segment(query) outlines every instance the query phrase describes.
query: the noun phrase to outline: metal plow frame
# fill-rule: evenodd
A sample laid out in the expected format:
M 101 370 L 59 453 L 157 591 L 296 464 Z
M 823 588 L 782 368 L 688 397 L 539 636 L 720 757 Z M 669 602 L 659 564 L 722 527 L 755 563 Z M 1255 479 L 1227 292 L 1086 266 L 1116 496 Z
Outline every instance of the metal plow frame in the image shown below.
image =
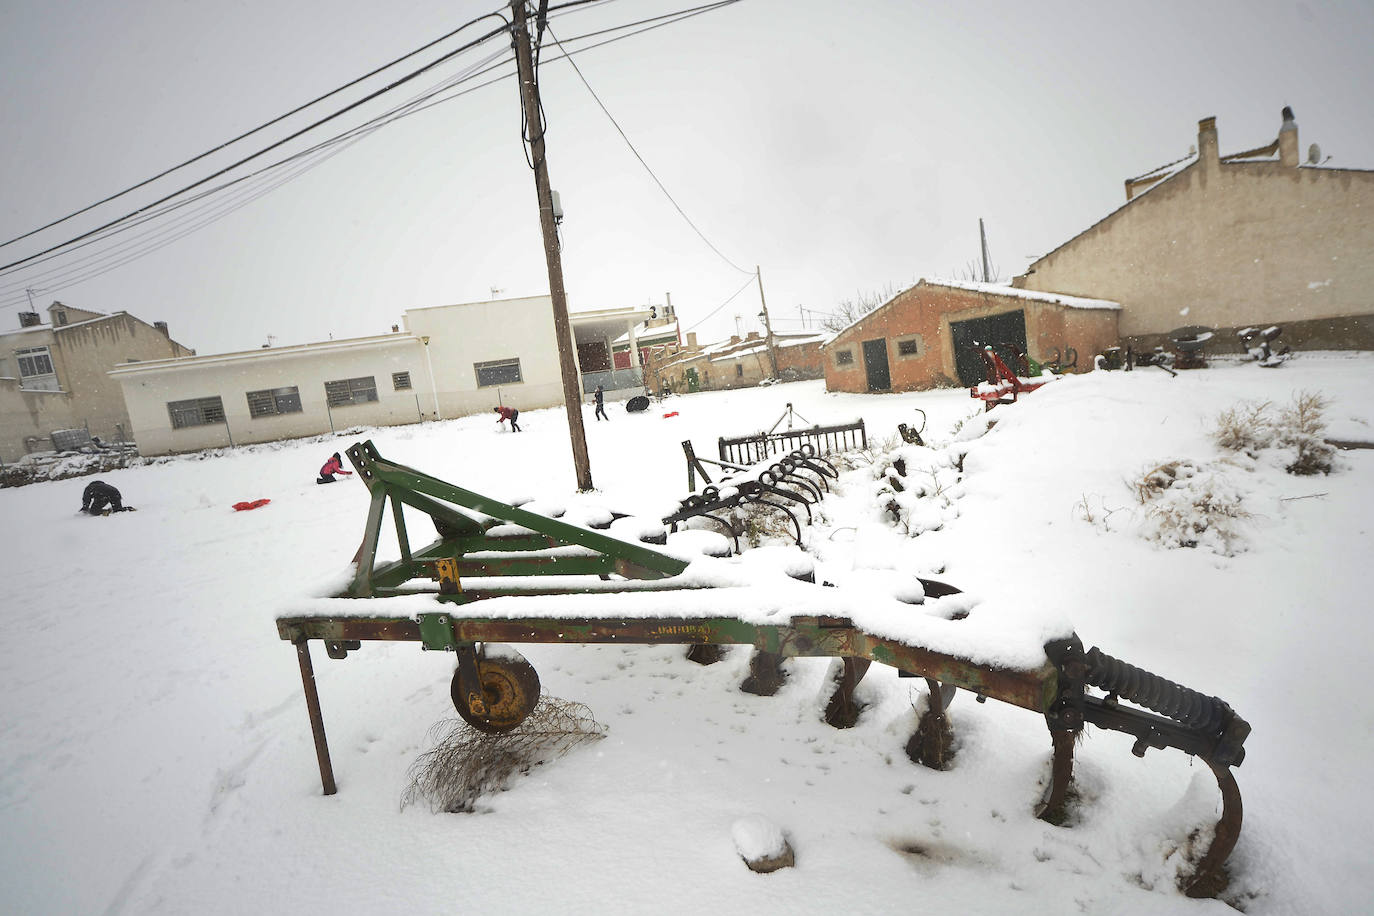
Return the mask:
M 499 617 L 466 615 L 464 605 L 482 598 L 518 594 L 618 593 L 682 589 L 674 579 L 688 564 L 665 553 L 510 506 L 383 459 L 369 441 L 352 446 L 347 452 L 373 496 L 355 578 L 340 598 L 432 593 L 439 605 L 414 617 L 360 616 L 284 616 L 277 620 L 278 635 L 296 648 L 325 795 L 337 792 L 309 648 L 310 639 L 324 642 L 330 658 L 343 659 L 365 641 L 417 641 L 425 649 L 455 652 L 454 705 L 473 726 L 499 732 L 513 726 L 534 706 L 510 714 L 510 697 L 493 696 L 486 674 L 501 670 L 537 690 L 538 680 L 527 662 L 483 655 L 487 643 L 549 643 L 681 645 L 696 647 L 752 645 L 751 677 L 741 688 L 766 694 L 777 689 L 776 671 L 784 658 L 833 657 L 846 660 L 827 707 L 827 722 L 842 727 L 853 723 L 853 692 L 872 661 L 898 669 L 899 675 L 927 678 L 932 700 L 920 726 L 939 720 L 959 687 L 1043 715 L 1052 738 L 1051 776 L 1035 815 L 1054 824 L 1061 820 L 1072 776 L 1075 739 L 1087 724 L 1134 735 L 1137 757 L 1150 748 L 1172 747 L 1202 758 L 1218 779 L 1223 808 L 1211 845 L 1182 887 L 1189 896 L 1213 896 L 1226 887 L 1225 861 L 1239 839 L 1243 806 L 1231 769 L 1243 761 L 1250 726 L 1224 703 L 1119 661 L 1094 648 L 1085 652 L 1076 636 L 1045 645 L 1045 662 L 1031 669 L 1002 668 L 864 632 L 846 618 L 798 612 L 786 625 L 757 625 L 729 617 Z M 463 588 L 460 576 L 543 575 L 598 575 L 596 584 Z M 410 505 L 430 515 L 441 537 L 422 551 L 410 551 L 400 505 Z M 379 567 L 374 564 L 386 500 L 392 501 L 402 559 Z M 958 591 L 946 584 L 922 581 L 931 597 Z M 528 530 L 490 533 L 500 519 Z M 497 723 L 487 704 L 503 702 L 506 718 Z M 583 548 L 572 557 L 548 548 L 570 545 Z

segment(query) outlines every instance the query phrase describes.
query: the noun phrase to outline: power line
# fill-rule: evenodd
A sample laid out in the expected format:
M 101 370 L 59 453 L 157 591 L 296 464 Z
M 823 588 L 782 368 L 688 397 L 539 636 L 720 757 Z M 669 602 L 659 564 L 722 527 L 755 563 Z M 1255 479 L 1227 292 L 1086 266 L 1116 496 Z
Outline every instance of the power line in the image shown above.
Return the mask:
M 79 248 L 101 242 L 247 182 L 254 181 L 304 159 L 303 164 L 284 177 L 265 178 L 258 187 L 236 192 L 237 198 L 209 204 L 171 225 L 148 232 L 134 240 L 40 275 L 44 282 L 66 284 L 81 282 L 152 253 L 249 204 L 318 165 L 382 127 L 510 77 L 509 72 L 446 96 L 442 95 L 482 75 L 509 65 L 512 58 L 491 62 L 506 53 L 504 49 L 364 123 L 246 175 L 239 176 L 178 202 L 173 199 L 356 107 L 360 101 L 227 168 L 56 248 L 65 250 L 43 252 L 1 269 L 1 274 L 23 263 L 49 261 Z M 730 0 L 686 9 L 568 38 L 567 45 L 612 33 L 623 33 L 577 50 L 590 50 L 708 12 L 738 0 Z M 502 30 L 495 30 L 393 83 L 363 101 L 367 101 L 490 39 Z M 614 0 L 583 0 L 550 8 L 550 12 L 610 2 Z M 37 281 L 32 274 L 9 289 L 31 286 Z M 560 43 L 561 54 L 551 60 L 566 58 L 570 53 Z M 137 246 L 152 238 L 155 242 L 139 250 Z M 0 308 L 23 303 L 0 301 Z
M 59 244 L 0 267 L 0 274 L 72 245 L 170 200 L 225 174 L 354 109 L 388 92 L 462 53 L 506 31 L 505 27 L 487 33 L 481 37 L 394 81 L 390 84 L 372 93 L 260 150 L 229 165 L 210 175 L 161 198 L 139 209 Z
M 577 64 L 559 41 L 550 27 L 549 34 L 563 52 L 566 59 L 590 94 L 615 128 L 631 151 L 658 187 L 684 220 L 710 249 L 726 263 L 740 273 L 753 273 L 738 266 L 721 252 L 704 234 L 686 214 L 639 152 L 588 82 Z M 723 2 L 713 5 L 713 8 L 722 8 L 739 0 L 723 0 Z
M 683 330 L 687 331 L 693 330 L 697 327 L 717 313 L 755 282 L 755 277 L 751 274 L 750 279 L 734 293 L 728 298 L 705 316 L 688 328 Z
M 345 84 L 243 133 L 185 161 L 89 205 L 11 239 L 0 244 L 3 248 L 67 221 L 146 186 L 172 173 L 202 160 L 236 143 L 283 121 L 384 71 L 441 43 L 486 18 L 499 15 L 494 12 L 473 19 L 454 30 Z

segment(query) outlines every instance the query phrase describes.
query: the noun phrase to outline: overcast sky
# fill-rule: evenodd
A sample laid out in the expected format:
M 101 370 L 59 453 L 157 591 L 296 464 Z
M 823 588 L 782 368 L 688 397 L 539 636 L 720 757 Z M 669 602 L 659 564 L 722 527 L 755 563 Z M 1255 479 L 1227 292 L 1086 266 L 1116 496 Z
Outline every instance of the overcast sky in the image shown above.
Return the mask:
M 1333 166 L 1374 169 L 1374 3 L 1242 1 L 1136 3 L 748 0 L 574 56 L 584 75 L 664 186 L 723 258 L 692 230 L 646 172 L 566 62 L 547 39 L 542 76 L 550 176 L 564 207 L 563 263 L 572 310 L 672 303 L 705 340 L 759 326 L 757 289 L 707 316 L 743 285 L 759 264 L 775 330 L 801 329 L 801 309 L 830 312 L 841 299 L 968 272 L 979 258 L 978 219 L 984 218 L 993 265 L 1004 280 L 1124 202 L 1123 180 L 1189 153 L 1199 118 L 1216 115 L 1223 154 L 1266 144 L 1277 135 L 1282 105 L 1295 108 L 1303 154 L 1316 141 Z M 0 327 L 15 327 L 29 287 L 40 310 L 51 302 L 169 322 L 175 339 L 206 353 L 386 332 L 408 308 L 548 292 L 532 175 L 521 149 L 517 84 L 509 79 L 447 101 L 377 131 L 285 184 L 190 235 L 185 222 L 147 224 L 163 236 L 120 235 L 123 252 L 92 245 L 78 253 L 99 260 L 59 260 L 0 276 Z M 315 0 L 226 2 L 3 0 L 0 30 L 6 85 L 0 97 L 0 233 L 5 241 L 139 182 L 294 108 L 497 8 L 497 0 Z M 92 213 L 0 250 L 6 264 L 144 206 L 360 97 L 362 88 Z M 690 6 L 694 0 L 614 0 L 554 19 L 559 40 Z M 322 141 L 509 48 L 498 38 L 311 136 Z M 423 62 L 499 23 L 492 18 L 422 57 Z M 81 281 L 81 277 L 137 251 L 143 258 Z M 176 217 L 203 220 L 214 212 L 185 208 Z

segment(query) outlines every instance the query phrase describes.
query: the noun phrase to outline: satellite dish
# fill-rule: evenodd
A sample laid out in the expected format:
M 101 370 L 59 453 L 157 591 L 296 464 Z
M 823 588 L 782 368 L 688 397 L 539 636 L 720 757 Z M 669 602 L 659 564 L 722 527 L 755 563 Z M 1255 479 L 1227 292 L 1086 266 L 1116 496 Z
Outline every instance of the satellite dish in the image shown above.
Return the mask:
M 1309 163 L 1315 165 L 1319 163 L 1321 159 L 1321 150 L 1318 144 L 1312 143 L 1309 148 L 1307 159 Z

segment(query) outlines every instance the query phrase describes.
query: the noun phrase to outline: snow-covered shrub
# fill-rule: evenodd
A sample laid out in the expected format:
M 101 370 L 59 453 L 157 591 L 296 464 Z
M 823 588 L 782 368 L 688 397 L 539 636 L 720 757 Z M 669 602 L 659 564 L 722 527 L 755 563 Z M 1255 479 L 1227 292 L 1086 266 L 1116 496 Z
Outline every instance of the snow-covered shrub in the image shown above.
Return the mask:
M 1336 450 L 1320 435 L 1325 431 L 1326 423 L 1323 413 L 1329 402 L 1325 398 L 1313 392 L 1299 392 L 1294 397 L 1293 404 L 1282 413 L 1286 435 L 1286 445 L 1294 450 L 1296 454 L 1291 463 L 1285 466 L 1289 473 L 1304 475 L 1331 472 Z
M 963 453 L 916 446 L 904 446 L 886 453 L 872 464 L 874 483 L 872 503 L 879 507 L 882 519 L 910 536 L 915 537 L 925 532 L 942 528 L 946 522 L 958 516 L 954 504 L 961 491 L 958 486 L 962 476 L 955 464 Z
M 1145 508 L 1142 536 L 1167 548 L 1188 547 L 1203 547 L 1223 556 L 1231 556 L 1246 549 L 1243 524 L 1250 516 L 1244 505 L 1244 492 L 1234 482 L 1223 467 L 1204 467 L 1189 461 L 1172 461 L 1144 473 L 1134 485 L 1138 499 Z
M 1276 411 L 1269 402 L 1244 402 L 1219 414 L 1213 435 L 1214 441 L 1223 449 L 1242 453 L 1253 459 L 1262 459 L 1269 450 L 1275 459 L 1281 460 L 1288 473 L 1304 475 L 1331 472 L 1336 450 L 1321 437 L 1327 424 L 1322 413 L 1329 404 L 1321 395 L 1310 392 L 1297 392 L 1290 406 Z
M 604 737 L 606 730 L 583 704 L 543 695 L 530 715 L 514 729 L 501 733 L 479 732 L 460 720 L 442 720 L 431 729 L 431 736 L 439 736 L 434 747 L 420 755 L 407 772 L 408 785 L 401 797 L 401 808 L 424 800 L 434 812 L 460 813 L 473 811 L 477 798 L 505 789 L 512 777 L 529 772 L 534 766 L 557 759 L 579 744 Z

